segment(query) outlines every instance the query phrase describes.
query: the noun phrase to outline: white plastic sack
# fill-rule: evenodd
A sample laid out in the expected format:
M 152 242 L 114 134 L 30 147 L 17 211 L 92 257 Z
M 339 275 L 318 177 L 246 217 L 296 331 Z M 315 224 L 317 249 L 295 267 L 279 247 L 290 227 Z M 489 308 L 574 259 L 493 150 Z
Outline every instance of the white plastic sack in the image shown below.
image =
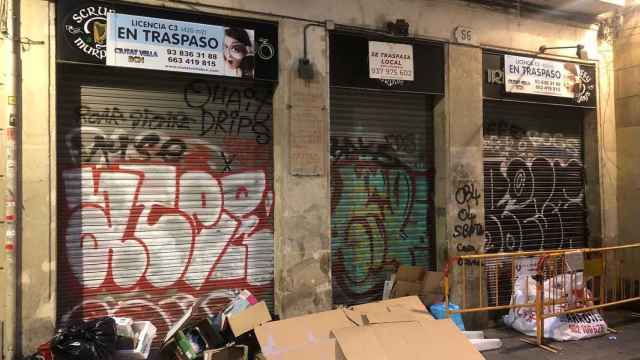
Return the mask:
M 579 340 L 604 335 L 607 331 L 607 325 L 598 311 L 591 311 L 583 313 L 563 315 L 544 319 L 544 337 L 560 341 Z M 588 305 L 585 301 L 585 294 L 581 294 L 582 286 L 582 273 L 559 275 L 544 282 L 544 290 L 545 302 L 552 300 L 568 299 L 568 304 L 563 304 L 545 307 L 545 313 L 557 312 L 565 309 L 569 306 L 573 308 Z M 513 309 L 504 318 L 504 322 L 518 331 L 529 336 L 536 336 L 536 316 L 534 308 Z M 536 291 L 536 281 L 528 276 L 518 277 L 514 285 L 515 289 L 511 304 L 530 304 L 535 303 Z

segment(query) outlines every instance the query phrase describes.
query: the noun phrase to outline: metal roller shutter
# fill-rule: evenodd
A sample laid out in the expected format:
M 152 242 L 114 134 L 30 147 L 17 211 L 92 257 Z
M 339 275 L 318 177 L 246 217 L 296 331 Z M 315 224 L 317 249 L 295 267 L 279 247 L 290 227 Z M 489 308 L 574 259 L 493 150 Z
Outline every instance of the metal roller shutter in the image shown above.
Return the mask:
M 183 74 L 66 64 L 59 67 L 58 138 L 59 196 L 59 283 L 58 320 L 61 325 L 72 319 L 114 315 L 129 316 L 139 320 L 151 320 L 159 330 L 158 339 L 162 339 L 168 328 L 201 296 L 208 297 L 202 307 L 209 311 L 224 305 L 235 289 L 248 288 L 271 305 L 273 296 L 273 228 L 272 84 Z
M 490 252 L 509 252 L 581 247 L 585 246 L 587 237 L 584 176 L 582 121 L 584 117 L 583 110 L 578 108 L 512 102 L 484 101 L 484 166 L 485 196 L 485 251 Z M 501 279 L 499 303 L 508 303 L 510 295 L 510 271 L 498 272 L 507 279 Z M 490 292 L 494 292 L 497 286 L 494 272 L 488 271 Z M 512 265 L 504 263 L 503 269 L 510 269 Z
M 432 107 L 431 98 L 425 95 L 338 88 L 331 89 L 331 172 L 332 240 L 332 268 L 334 304 L 356 304 L 381 298 L 384 280 L 399 264 L 423 266 L 428 269 L 431 265 L 433 170 L 433 152 Z

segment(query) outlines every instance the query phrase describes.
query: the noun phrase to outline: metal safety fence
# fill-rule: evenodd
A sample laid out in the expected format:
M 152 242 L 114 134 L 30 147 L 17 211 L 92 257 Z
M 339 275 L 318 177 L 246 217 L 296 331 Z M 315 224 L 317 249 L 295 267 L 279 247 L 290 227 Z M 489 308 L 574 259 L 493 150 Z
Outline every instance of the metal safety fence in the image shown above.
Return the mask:
M 590 248 L 465 255 L 452 258 L 445 268 L 444 289 L 446 315 L 463 314 L 506 310 L 529 314 L 531 322 L 535 322 L 535 340 L 525 338 L 522 340 L 555 352 L 557 348 L 544 343 L 545 333 L 545 319 L 561 316 L 575 316 L 605 308 L 640 301 L 640 243 L 626 245 L 598 248 Z M 458 306 L 451 308 L 452 298 Z

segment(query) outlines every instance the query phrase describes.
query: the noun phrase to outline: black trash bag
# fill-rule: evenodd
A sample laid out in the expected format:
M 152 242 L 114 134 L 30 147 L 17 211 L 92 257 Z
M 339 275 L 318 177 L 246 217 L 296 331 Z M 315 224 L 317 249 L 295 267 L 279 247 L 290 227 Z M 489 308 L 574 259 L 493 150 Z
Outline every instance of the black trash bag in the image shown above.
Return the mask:
M 35 353 L 35 354 L 25 357 L 24 360 L 46 360 L 45 357 L 38 353 Z
M 107 360 L 111 359 L 116 349 L 117 331 L 115 320 L 109 317 L 98 319 L 86 322 L 82 321 L 78 321 L 71 323 L 65 328 L 58 331 L 51 342 L 51 347 L 56 359 L 67 360 Z

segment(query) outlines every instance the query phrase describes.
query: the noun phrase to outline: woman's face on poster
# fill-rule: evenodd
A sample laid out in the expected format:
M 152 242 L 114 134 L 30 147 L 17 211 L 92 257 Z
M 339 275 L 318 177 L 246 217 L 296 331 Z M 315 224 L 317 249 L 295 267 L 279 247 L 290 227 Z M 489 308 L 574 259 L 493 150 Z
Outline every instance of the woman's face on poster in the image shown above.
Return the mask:
M 569 71 L 566 72 L 564 83 L 565 88 L 571 93 L 576 93 L 580 85 L 580 79 L 578 75 L 578 66 L 574 64 L 567 63 L 564 68 Z
M 242 60 L 247 54 L 247 49 L 246 45 L 239 41 L 229 36 L 225 36 L 224 43 L 224 59 L 227 64 L 231 69 L 238 69 Z

